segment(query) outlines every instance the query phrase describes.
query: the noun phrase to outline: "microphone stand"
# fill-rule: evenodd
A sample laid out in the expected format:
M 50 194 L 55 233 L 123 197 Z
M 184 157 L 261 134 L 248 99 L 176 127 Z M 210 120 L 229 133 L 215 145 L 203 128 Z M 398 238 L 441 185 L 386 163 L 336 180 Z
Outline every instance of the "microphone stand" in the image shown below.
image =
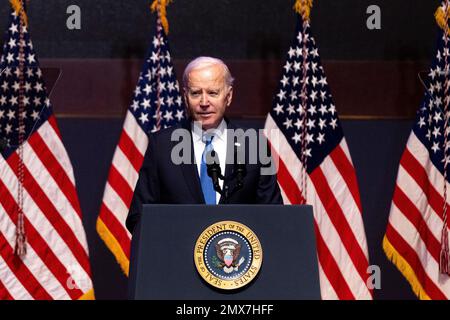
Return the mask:
M 225 177 L 221 174 L 221 170 L 218 157 L 213 149 L 208 158 L 213 161 L 207 161 L 207 174 L 212 178 L 214 190 L 224 197 L 226 203 L 229 197 L 235 193 L 239 190 L 243 188 L 244 184 L 244 178 L 246 175 L 246 169 L 245 164 L 238 163 L 237 158 L 237 145 L 235 141 L 234 146 L 234 170 L 231 176 Z M 233 189 L 230 192 L 229 189 L 228 182 L 235 178 L 236 178 L 236 183 Z M 223 190 L 220 186 L 219 179 L 223 180 L 224 184 Z
M 220 186 L 219 179 L 220 179 L 224 180 L 224 177 L 221 173 L 221 169 L 219 164 L 215 162 L 214 162 L 210 164 L 207 164 L 207 175 L 211 177 L 215 191 L 216 191 L 222 195 L 222 191 Z M 213 150 L 212 153 L 216 153 Z

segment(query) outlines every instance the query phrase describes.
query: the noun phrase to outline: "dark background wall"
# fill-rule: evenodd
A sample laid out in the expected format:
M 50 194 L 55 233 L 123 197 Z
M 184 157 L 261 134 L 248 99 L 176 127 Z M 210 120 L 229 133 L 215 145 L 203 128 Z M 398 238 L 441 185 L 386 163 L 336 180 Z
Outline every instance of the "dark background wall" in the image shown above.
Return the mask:
M 312 12 L 312 26 L 340 116 L 364 118 L 370 117 L 411 118 L 421 98 L 423 88 L 418 78 L 418 72 L 426 69 L 433 53 L 437 32 L 434 13 L 440 1 L 408 1 L 322 0 L 315 1 Z M 148 0 L 91 1 L 87 0 L 32 0 L 29 5 L 30 28 L 35 47 L 43 67 L 60 69 L 61 75 L 52 97 L 56 112 L 61 115 L 97 117 L 122 116 L 128 106 L 142 62 L 154 32 L 155 14 L 150 13 Z M 230 65 L 236 79 L 235 107 L 230 110 L 232 117 L 247 118 L 263 118 L 271 106 L 272 94 L 275 90 L 287 50 L 293 37 L 296 19 L 292 7 L 294 0 L 212 0 L 175 0 L 168 8 L 171 52 L 179 78 L 187 61 L 198 55 L 209 55 L 221 57 Z M 81 8 L 81 30 L 70 30 L 65 26 L 68 15 L 65 11 L 70 4 Z M 368 16 L 366 12 L 368 5 L 378 5 L 381 11 L 381 30 L 369 30 L 366 25 Z M 9 5 L 7 0 L 3 0 L 4 5 L 0 9 L 0 20 L 6 25 Z
M 411 1 L 407 0 L 315 0 L 312 12 L 313 29 L 324 59 L 352 60 L 366 60 L 429 59 L 434 42 L 435 27 L 433 14 L 440 2 L 436 0 Z M 179 59 L 187 59 L 203 54 L 218 56 L 228 59 L 251 59 L 284 58 L 295 28 L 295 16 L 292 8 L 294 0 L 175 0 L 168 8 L 171 44 L 173 56 Z M 29 4 L 30 24 L 36 49 L 41 58 L 118 58 L 141 57 L 146 51 L 153 28 L 153 16 L 148 9 L 149 0 L 31 0 Z M 66 8 L 73 4 L 81 7 L 82 17 L 81 30 L 71 31 L 66 28 Z M 378 5 L 381 9 L 382 19 L 381 30 L 370 31 L 366 27 L 366 10 L 369 5 Z M 0 8 L 0 21 L 5 21 L 9 9 L 8 0 L 3 0 L 4 5 Z
M 359 180 L 371 264 L 379 265 L 382 273 L 381 289 L 375 292 L 376 299 L 415 299 L 408 284 L 383 254 L 381 244 L 387 220 L 399 160 L 423 92 L 417 73 L 427 68 L 433 53 L 437 30 L 433 15 L 440 1 L 380 0 L 316 0 L 312 12 L 312 26 L 338 110 L 340 114 Z M 66 146 L 73 162 L 90 250 L 96 296 L 101 299 L 126 299 L 126 278 L 96 233 L 95 224 L 109 167 L 121 127 L 124 113 L 129 104 L 138 74 L 153 34 L 155 16 L 148 10 L 149 0 L 31 0 L 28 9 L 32 39 L 50 88 L 54 86 L 51 96 Z M 175 0 L 168 8 L 171 52 L 179 78 L 186 61 L 198 55 L 211 55 L 225 59 L 237 79 L 234 104 L 231 113 L 233 119 L 258 127 L 262 126 L 281 71 L 281 67 L 295 31 L 295 16 L 291 8 L 294 1 L 264 0 Z M 66 26 L 66 7 L 77 4 L 81 9 L 81 30 L 68 30 Z M 368 30 L 366 26 L 368 5 L 378 5 L 381 10 L 381 30 Z M 0 29 L 7 26 L 10 2 L 3 0 L 0 9 Z

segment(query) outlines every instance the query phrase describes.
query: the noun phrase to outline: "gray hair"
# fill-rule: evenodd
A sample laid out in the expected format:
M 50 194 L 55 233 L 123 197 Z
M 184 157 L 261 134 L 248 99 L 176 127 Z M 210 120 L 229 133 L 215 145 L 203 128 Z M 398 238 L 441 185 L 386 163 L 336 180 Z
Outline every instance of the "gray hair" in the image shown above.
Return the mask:
M 183 85 L 185 89 L 188 87 L 188 81 L 189 73 L 193 70 L 202 67 L 210 65 L 219 65 L 223 67 L 224 73 L 225 82 L 230 88 L 233 84 L 234 80 L 226 64 L 221 60 L 217 58 L 209 57 L 205 56 L 201 56 L 196 58 L 189 62 L 184 71 L 183 76 Z

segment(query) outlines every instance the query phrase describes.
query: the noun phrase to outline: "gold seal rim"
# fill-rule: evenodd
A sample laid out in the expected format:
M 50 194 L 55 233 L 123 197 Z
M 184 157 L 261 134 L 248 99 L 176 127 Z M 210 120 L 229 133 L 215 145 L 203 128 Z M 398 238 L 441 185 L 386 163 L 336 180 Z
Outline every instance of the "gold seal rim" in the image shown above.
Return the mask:
M 198 237 L 194 249 L 194 263 L 197 271 L 204 281 L 216 288 L 224 290 L 235 290 L 246 286 L 252 282 L 260 272 L 263 260 L 263 249 L 260 241 L 255 232 L 246 225 L 240 222 L 229 220 L 225 220 L 216 222 L 210 225 L 203 230 Z M 207 265 L 204 258 L 204 253 L 208 242 L 214 235 L 227 231 L 232 231 L 239 234 L 247 241 L 253 252 L 252 255 L 252 261 L 247 271 L 238 278 L 228 280 L 220 278 L 209 272 Z M 253 240 L 251 242 L 247 235 L 251 235 Z M 213 230 L 217 227 L 217 231 Z M 256 254 L 257 259 L 254 258 Z

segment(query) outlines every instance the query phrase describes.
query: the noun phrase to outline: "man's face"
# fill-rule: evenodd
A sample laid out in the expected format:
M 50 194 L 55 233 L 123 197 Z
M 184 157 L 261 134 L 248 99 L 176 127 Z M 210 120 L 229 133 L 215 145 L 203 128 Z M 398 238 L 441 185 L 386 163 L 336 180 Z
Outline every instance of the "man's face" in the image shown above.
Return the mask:
M 219 65 L 209 65 L 200 67 L 191 71 L 188 76 L 188 87 L 185 91 L 184 96 L 190 114 L 194 121 L 200 121 L 204 130 L 215 128 L 220 124 L 224 116 L 225 110 L 230 104 L 232 99 L 232 87 L 227 86 L 225 79 L 224 69 Z

